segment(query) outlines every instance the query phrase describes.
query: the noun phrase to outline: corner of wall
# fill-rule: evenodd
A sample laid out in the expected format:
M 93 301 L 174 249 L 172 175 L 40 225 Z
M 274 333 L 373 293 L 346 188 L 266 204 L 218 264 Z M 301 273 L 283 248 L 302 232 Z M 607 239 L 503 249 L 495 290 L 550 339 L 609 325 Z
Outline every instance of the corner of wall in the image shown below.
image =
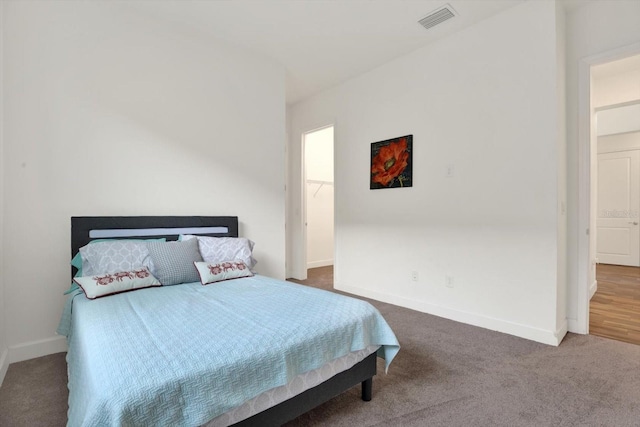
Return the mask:
M 569 326 L 569 322 L 566 318 L 561 324 L 554 334 L 555 340 L 556 341 L 554 345 L 559 346 L 562 341 L 567 334 L 568 332 Z
M 5 309 L 4 294 L 3 259 L 4 255 L 3 232 L 4 223 L 3 219 L 4 209 L 4 173 L 5 169 L 2 165 L 4 161 L 4 93 L 3 89 L 4 49 L 4 2 L 0 2 L 0 99 L 0 172 L 0 202 L 0 386 L 8 369 L 8 349 L 6 343 L 6 332 L 5 328 L 6 322 L 5 315 L 6 311 Z
M 0 387 L 2 384 L 8 369 L 9 363 L 8 353 L 8 349 L 3 350 L 5 351 L 0 352 Z
M 8 350 L 8 363 L 15 363 L 48 355 L 67 351 L 67 342 L 65 336 L 55 336 L 53 337 L 19 344 L 14 346 L 10 346 Z
M 557 71 L 556 75 L 557 107 L 557 184 L 558 202 L 557 225 L 557 243 L 558 251 L 556 305 L 556 324 L 560 329 L 564 328 L 565 332 L 560 339 L 566 334 L 567 324 L 568 285 L 567 274 L 568 255 L 567 234 L 568 225 L 567 212 L 567 160 L 566 89 L 566 17 L 563 5 L 556 3 L 556 65 Z

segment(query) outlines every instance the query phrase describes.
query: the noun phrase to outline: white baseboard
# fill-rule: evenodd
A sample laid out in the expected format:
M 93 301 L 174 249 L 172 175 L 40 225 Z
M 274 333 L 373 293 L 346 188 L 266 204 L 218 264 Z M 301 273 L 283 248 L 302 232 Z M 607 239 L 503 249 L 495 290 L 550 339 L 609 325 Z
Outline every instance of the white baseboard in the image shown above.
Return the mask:
M 591 285 L 589 290 L 590 294 L 589 299 L 590 301 L 596 292 L 597 290 L 597 280 L 594 280 L 594 281 Z
M 8 369 L 9 363 L 8 353 L 9 353 L 8 349 L 5 349 L 0 355 L 0 387 L 2 384 Z
M 585 329 L 583 325 L 579 324 L 578 320 L 569 318 L 568 321 L 568 332 L 579 334 L 587 334 L 589 333 L 587 329 Z
M 9 363 L 13 363 L 61 352 L 67 352 L 67 347 L 66 338 L 62 336 L 55 336 L 47 339 L 28 342 L 12 346 L 9 347 Z
M 581 334 L 589 334 L 588 323 L 586 321 L 587 325 L 580 323 L 577 319 L 573 318 L 568 318 L 568 331 L 572 333 Z M 592 299 L 597 290 L 597 281 L 593 280 L 595 281 L 589 286 L 589 301 Z
M 561 344 L 560 343 L 567 334 L 569 329 L 568 328 L 568 320 L 565 320 L 563 324 L 561 326 L 554 334 L 557 339 L 558 343 L 557 345 Z
M 567 324 L 556 331 L 542 329 L 504 320 L 481 315 L 475 313 L 467 312 L 425 302 L 417 301 L 394 295 L 385 294 L 356 287 L 340 285 L 334 285 L 335 289 L 346 292 L 430 314 L 467 324 L 516 336 L 549 345 L 558 346 L 566 333 L 567 329 Z
M 333 265 L 334 264 L 334 260 L 332 259 L 329 259 L 325 260 L 313 261 L 307 262 L 307 267 L 308 269 L 321 267 Z

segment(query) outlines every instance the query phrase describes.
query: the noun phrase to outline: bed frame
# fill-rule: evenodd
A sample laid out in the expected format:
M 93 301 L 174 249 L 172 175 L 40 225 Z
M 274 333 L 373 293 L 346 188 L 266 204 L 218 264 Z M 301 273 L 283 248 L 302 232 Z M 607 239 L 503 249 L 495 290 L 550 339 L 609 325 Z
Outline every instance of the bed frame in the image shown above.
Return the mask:
M 233 216 L 128 216 L 124 217 L 71 217 L 71 257 L 75 256 L 80 248 L 93 240 L 101 238 L 165 238 L 169 240 L 177 240 L 179 234 L 195 234 L 219 237 L 238 237 L 238 218 Z M 303 414 L 360 383 L 362 387 L 362 400 L 370 401 L 372 397 L 372 380 L 377 371 L 375 352 L 351 368 L 308 390 L 264 411 L 254 415 L 234 425 L 239 426 L 279 426 Z

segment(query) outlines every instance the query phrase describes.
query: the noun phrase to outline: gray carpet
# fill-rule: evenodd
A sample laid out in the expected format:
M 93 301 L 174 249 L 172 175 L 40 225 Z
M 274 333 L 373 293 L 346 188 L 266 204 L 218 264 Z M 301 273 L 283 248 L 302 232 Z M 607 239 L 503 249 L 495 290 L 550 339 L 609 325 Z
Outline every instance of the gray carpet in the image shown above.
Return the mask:
M 402 348 L 386 375 L 380 361 L 378 374 L 374 380 L 374 393 L 372 402 L 360 401 L 358 386 L 291 422 L 286 426 L 546 426 L 640 426 L 640 346 L 595 337 L 569 334 L 557 348 L 478 328 L 383 303 L 372 302 L 382 313 L 397 335 Z M 62 353 L 11 365 L 0 391 L 0 426 L 63 426 L 66 422 L 66 364 Z
M 67 418 L 67 403 L 68 391 L 66 386 L 67 376 L 65 357 L 66 353 L 59 353 L 10 365 L 0 390 L 0 426 L 65 426 Z

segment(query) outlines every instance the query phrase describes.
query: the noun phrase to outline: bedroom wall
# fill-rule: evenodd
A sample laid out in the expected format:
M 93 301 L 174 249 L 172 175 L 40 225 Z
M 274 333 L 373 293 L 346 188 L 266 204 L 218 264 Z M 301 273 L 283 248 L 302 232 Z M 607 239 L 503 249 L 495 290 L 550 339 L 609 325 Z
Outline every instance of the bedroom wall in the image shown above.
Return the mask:
M 558 344 L 567 329 L 563 318 L 556 317 L 563 295 L 559 290 L 562 274 L 558 251 L 562 241 L 559 200 L 562 113 L 558 94 L 562 64 L 558 64 L 555 2 L 526 2 L 291 107 L 290 186 L 294 195 L 300 193 L 299 140 L 300 133 L 326 123 L 335 123 L 336 243 L 335 285 L 337 289 L 550 344 Z M 370 142 L 413 133 L 413 188 L 369 190 Z M 293 229 L 300 229 L 300 216 L 292 210 Z M 453 165 L 454 177 L 445 177 L 448 165 Z M 419 281 L 411 281 L 411 271 L 418 271 Z M 452 288 L 445 285 L 447 276 L 451 278 Z
M 590 150 L 583 144 L 588 144 L 588 139 L 584 136 L 580 141 L 579 134 L 580 96 L 579 91 L 579 68 L 581 60 L 615 51 L 624 50 L 626 55 L 640 53 L 640 2 L 633 0 L 619 0 L 615 1 L 601 0 L 593 0 L 576 9 L 570 10 L 567 16 L 567 117 L 568 219 L 568 318 L 570 331 L 585 333 L 588 329 L 588 324 L 584 324 L 580 319 L 584 319 L 583 311 L 588 311 L 588 307 L 582 307 L 580 296 L 589 293 L 588 273 L 579 270 L 579 257 L 590 258 L 580 245 L 582 238 L 586 233 L 586 229 L 579 229 L 580 207 L 579 195 L 581 191 L 579 176 L 581 144 L 583 150 Z M 591 261 L 596 254 L 591 254 Z
M 280 278 L 285 278 L 284 197 L 285 95 L 283 67 L 265 58 L 168 22 L 162 22 L 129 11 L 124 2 L 33 1 L 4 3 L 6 16 L 4 80 L 5 93 L 4 222 L 3 250 L 6 315 L 11 362 L 66 349 L 63 339 L 54 335 L 65 298 L 62 294 L 69 286 L 70 216 L 87 215 L 239 215 L 241 234 L 255 241 L 258 272 Z

